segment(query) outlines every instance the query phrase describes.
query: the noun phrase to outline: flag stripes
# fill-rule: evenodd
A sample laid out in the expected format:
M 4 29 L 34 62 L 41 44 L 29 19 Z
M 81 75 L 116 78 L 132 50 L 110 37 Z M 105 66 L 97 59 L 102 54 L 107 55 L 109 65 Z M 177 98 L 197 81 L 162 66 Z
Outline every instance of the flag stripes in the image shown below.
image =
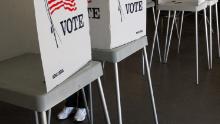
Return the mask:
M 62 8 L 65 8 L 63 9 L 73 12 L 71 11 L 76 11 L 77 9 L 75 0 L 49 0 L 48 3 L 48 4 L 50 11 L 51 15 L 56 11 Z

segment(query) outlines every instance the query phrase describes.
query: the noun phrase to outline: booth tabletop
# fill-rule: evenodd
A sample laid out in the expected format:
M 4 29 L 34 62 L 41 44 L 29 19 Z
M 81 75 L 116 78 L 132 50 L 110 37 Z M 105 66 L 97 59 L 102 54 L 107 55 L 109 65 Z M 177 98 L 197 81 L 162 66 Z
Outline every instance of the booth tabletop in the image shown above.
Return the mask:
M 207 6 L 207 2 L 204 2 L 199 5 L 198 5 L 194 2 L 178 2 L 180 3 L 176 2 L 178 3 L 171 1 L 170 2 L 166 2 L 162 4 L 159 4 L 158 7 L 159 10 L 164 10 L 179 11 L 199 11 L 205 9 Z
M 91 61 L 80 70 L 67 79 L 62 83 L 49 92 L 47 94 L 44 80 L 43 71 L 42 69 L 40 55 L 34 54 L 26 54 L 11 59 L 0 62 L 0 101 L 1 101 L 29 109 L 40 112 L 45 111 L 50 109 L 57 104 L 61 102 L 70 96 L 90 83 L 95 80 L 103 74 L 101 64 L 98 62 Z
M 26 54 L 16 57 L 0 62 L 0 88 L 2 88 L 10 90 L 17 92 L 24 93 L 28 93 L 31 95 L 39 95 L 45 93 L 46 89 L 44 86 L 45 85 L 44 80 L 43 70 L 42 67 L 40 55 L 36 54 Z
M 147 8 L 150 8 L 155 6 L 155 2 L 153 1 L 149 2 L 147 2 Z
M 207 0 L 207 4 L 212 6 L 213 4 L 214 6 L 217 2 L 218 4 L 218 0 Z
M 142 49 L 148 45 L 148 43 L 147 36 L 144 36 L 140 38 L 131 42 L 116 48 L 110 49 L 95 49 L 97 48 L 92 49 L 92 56 L 93 60 L 107 61 L 108 62 L 114 63 L 119 62 L 136 52 L 141 49 Z

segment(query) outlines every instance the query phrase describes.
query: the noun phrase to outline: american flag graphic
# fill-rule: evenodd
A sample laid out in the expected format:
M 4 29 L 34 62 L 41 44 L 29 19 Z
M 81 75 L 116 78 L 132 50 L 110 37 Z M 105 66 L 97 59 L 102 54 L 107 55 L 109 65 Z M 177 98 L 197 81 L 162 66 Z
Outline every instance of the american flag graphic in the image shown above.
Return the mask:
M 76 3 L 75 1 L 77 0 L 48 0 L 48 4 L 51 15 L 56 11 L 62 8 L 63 8 L 68 11 L 72 11 L 70 12 L 75 11 L 77 10 Z

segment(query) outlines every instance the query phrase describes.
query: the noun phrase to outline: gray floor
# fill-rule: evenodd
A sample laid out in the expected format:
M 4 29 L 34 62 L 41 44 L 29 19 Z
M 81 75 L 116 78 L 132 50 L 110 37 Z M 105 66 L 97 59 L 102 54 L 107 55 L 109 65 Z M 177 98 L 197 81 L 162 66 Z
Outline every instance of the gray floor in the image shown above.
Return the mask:
M 194 28 L 192 18 L 194 17 L 188 17 L 185 24 L 181 49 L 180 54 L 177 54 L 177 41 L 175 36 L 172 44 L 169 58 L 167 64 L 160 63 L 156 54 L 155 53 L 152 69 L 152 77 L 160 124 L 219 124 L 220 122 L 220 59 L 217 58 L 217 50 L 214 46 L 214 61 L 213 70 L 209 71 L 207 67 L 207 63 L 204 36 L 203 23 L 201 23 L 200 34 L 200 51 L 199 55 L 200 62 L 199 66 L 200 78 L 200 85 L 197 86 L 195 80 L 195 55 Z M 153 114 L 148 85 L 146 78 L 141 75 L 141 52 L 138 52 L 120 63 L 119 66 L 120 81 L 123 117 L 124 124 L 154 124 Z M 34 124 L 34 113 L 31 111 L 0 102 L 0 116 L 1 124 Z M 112 123 L 113 124 L 117 124 L 117 116 L 116 101 L 113 64 L 107 63 L 104 71 L 105 75 L 103 79 L 104 90 L 106 97 Z M 95 82 L 93 86 L 94 92 L 94 102 L 95 124 L 105 124 L 104 116 L 100 102 L 100 101 Z M 56 120 L 56 114 L 62 109 L 63 105 L 62 103 L 52 110 L 52 124 L 73 124 L 73 119 L 72 115 L 69 119 L 62 121 Z M 161 41 L 163 47 L 165 41 Z M 216 47 L 216 39 L 214 44 Z M 153 35 L 150 32 L 149 35 Z M 149 39 L 153 39 L 150 36 Z

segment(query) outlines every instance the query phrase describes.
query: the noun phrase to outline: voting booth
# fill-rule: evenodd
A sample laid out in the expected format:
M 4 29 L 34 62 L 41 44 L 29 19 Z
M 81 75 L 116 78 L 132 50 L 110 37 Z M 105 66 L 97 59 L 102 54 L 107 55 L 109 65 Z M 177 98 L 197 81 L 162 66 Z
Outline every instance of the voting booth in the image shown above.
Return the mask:
M 193 3 L 194 5 L 198 5 L 206 1 L 207 0 L 158 0 L 158 4 L 160 4 L 170 2 L 178 4 L 185 3 Z
M 93 0 L 89 0 L 89 7 L 88 9 L 90 21 L 90 29 L 92 48 L 105 49 L 110 49 L 121 46 L 122 45 L 140 38 L 146 35 L 146 0 Z
M 91 60 L 91 46 L 89 32 L 89 24 L 88 13 L 87 9 L 88 5 L 87 0 L 17 0 L 11 0 L 7 1 L 0 1 L 1 6 L 0 17 L 1 15 L 0 24 L 0 64 L 16 58 L 15 60 L 19 60 L 19 57 L 24 60 L 18 62 L 24 62 L 25 66 L 30 66 L 29 69 L 33 67 L 36 61 L 40 61 L 40 65 L 39 68 L 35 68 L 32 71 L 40 71 L 44 78 L 41 82 L 45 84 L 45 91 L 48 92 L 55 87 L 61 83 L 77 71 Z M 40 55 L 39 59 L 30 61 L 25 57 L 21 58 L 26 54 L 36 56 L 35 54 Z M 30 71 L 27 71 L 26 75 L 19 75 L 28 78 L 33 76 Z M 23 73 L 26 68 L 20 68 Z M 16 70 L 12 72 L 19 72 L 20 70 Z M 21 78 L 18 76 L 16 77 L 10 77 L 13 78 Z M 4 69 L 7 70 L 6 66 Z

